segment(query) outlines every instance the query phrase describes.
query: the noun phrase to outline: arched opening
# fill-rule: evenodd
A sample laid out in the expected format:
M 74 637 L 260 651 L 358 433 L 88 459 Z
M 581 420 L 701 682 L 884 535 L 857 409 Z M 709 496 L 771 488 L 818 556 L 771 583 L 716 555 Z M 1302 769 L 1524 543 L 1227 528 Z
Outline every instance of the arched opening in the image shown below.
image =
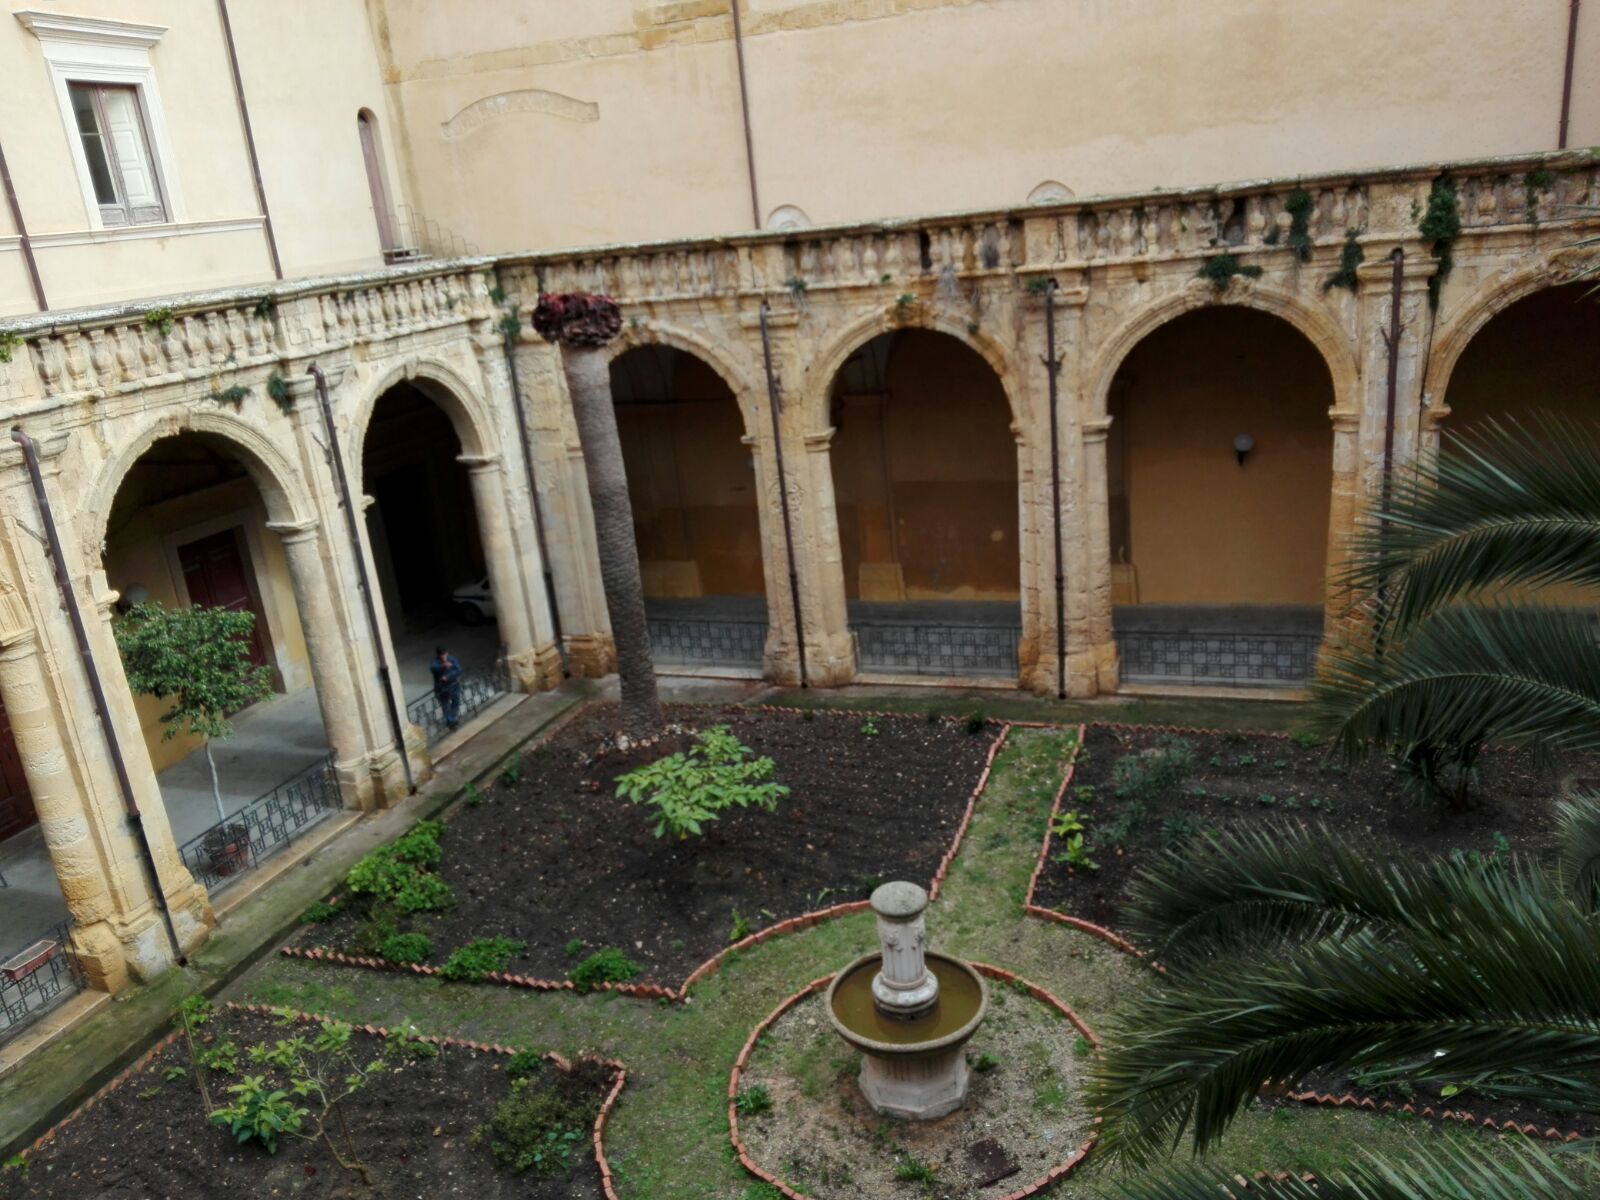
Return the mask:
M 367 535 L 408 713 L 433 741 L 446 735 L 476 709 L 478 701 L 503 689 L 503 678 L 481 697 L 477 689 L 498 672 L 502 648 L 496 617 L 497 601 L 486 560 L 474 492 L 457 430 L 449 414 L 424 389 L 405 381 L 386 390 L 376 401 L 362 444 L 362 487 L 369 501 L 366 513 Z M 432 664 L 441 645 L 467 674 L 465 707 L 452 712 L 435 700 Z
M 761 667 L 767 630 L 766 592 L 755 468 L 737 399 L 727 382 L 702 359 L 670 346 L 650 344 L 627 349 L 610 363 L 611 387 L 628 484 L 653 649 L 658 665 L 745 669 Z
M 908 328 L 878 335 L 854 352 L 831 382 L 830 407 L 834 435 L 830 450 L 849 615 L 861 670 L 867 674 L 1016 677 L 1021 628 L 1017 450 L 1007 398 L 999 378 L 983 357 L 952 335 Z
M 1466 345 L 1445 383 L 1443 399 L 1449 413 L 1441 425 L 1444 451 L 1449 452 L 1451 432 L 1469 429 L 1487 420 L 1526 422 L 1529 417 L 1541 412 L 1600 422 L 1600 401 L 1595 392 L 1595 381 L 1600 378 L 1600 307 L 1589 283 L 1574 283 L 1544 289 L 1518 300 L 1490 319 Z M 1592 590 L 1562 587 L 1542 589 L 1539 598 L 1549 602 L 1594 605 L 1597 598 Z
M 125 472 L 110 507 L 103 540 L 103 563 L 109 585 L 121 594 L 120 611 L 147 600 L 168 609 L 221 608 L 253 615 L 248 659 L 269 673 L 273 695 L 229 716 L 234 734 L 211 744 L 208 757 L 205 738 L 185 732 L 171 738 L 162 717 L 174 706 L 170 697 L 136 694 L 133 700 L 175 841 L 194 876 L 212 889 L 231 881 L 342 805 L 331 762 L 334 748 L 313 681 L 313 663 L 285 544 L 268 526 L 268 506 L 240 451 L 224 436 L 206 432 L 186 432 L 154 441 Z
M 1119 366 L 1110 389 L 1107 469 L 1114 617 L 1122 680 L 1129 683 L 1299 687 L 1310 676 L 1321 637 L 1334 436 L 1328 412 L 1334 401 L 1331 373 L 1313 344 L 1287 321 L 1265 312 L 1231 306 L 1206 308 L 1178 316 L 1140 341 Z
M 388 202 L 381 147 L 375 116 L 367 108 L 358 111 L 358 131 L 372 206 L 382 251 L 386 260 L 393 260 L 399 247 L 395 232 L 395 219 Z

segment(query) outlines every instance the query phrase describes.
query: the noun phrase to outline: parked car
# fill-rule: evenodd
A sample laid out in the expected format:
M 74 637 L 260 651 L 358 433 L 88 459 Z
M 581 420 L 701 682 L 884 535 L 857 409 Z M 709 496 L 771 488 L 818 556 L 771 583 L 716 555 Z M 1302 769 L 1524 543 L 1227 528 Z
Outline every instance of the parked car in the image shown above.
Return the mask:
M 459 586 L 452 594 L 453 605 L 458 618 L 464 625 L 475 626 L 494 620 L 496 615 L 489 579 L 485 576 Z

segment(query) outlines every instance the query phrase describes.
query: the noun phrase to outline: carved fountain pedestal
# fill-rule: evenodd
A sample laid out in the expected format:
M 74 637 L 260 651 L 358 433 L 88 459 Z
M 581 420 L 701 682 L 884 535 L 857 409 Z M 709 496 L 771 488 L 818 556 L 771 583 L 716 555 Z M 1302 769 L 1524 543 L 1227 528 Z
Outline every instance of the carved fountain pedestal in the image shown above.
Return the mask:
M 964 1104 L 970 1080 L 964 1049 L 986 1015 L 987 991 L 983 980 L 968 963 L 927 951 L 924 913 L 929 899 L 922 887 L 906 882 L 890 882 L 876 889 L 871 898 L 882 951 L 859 958 L 836 976 L 827 994 L 827 1010 L 838 1034 L 863 1053 L 859 1083 L 866 1100 L 879 1114 L 913 1120 L 931 1120 L 950 1113 Z

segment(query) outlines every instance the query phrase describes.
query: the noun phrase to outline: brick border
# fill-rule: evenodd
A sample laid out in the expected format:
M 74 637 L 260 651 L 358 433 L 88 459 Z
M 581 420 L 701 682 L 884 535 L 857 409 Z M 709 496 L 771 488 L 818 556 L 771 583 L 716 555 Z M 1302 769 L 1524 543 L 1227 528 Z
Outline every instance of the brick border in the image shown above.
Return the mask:
M 676 988 L 662 985 L 602 982 L 593 986 L 592 991 L 617 993 L 639 999 L 687 1003 L 691 988 L 716 972 L 727 958 L 778 936 L 807 929 L 833 919 L 867 911 L 871 904 L 865 898 L 799 914 L 755 932 L 718 952 L 693 970 Z M 1014 724 L 1045 728 L 1055 727 L 990 719 L 985 723 L 999 727 L 951 842 L 936 870 L 928 890 L 930 900 L 936 899 L 963 843 L 977 805 L 992 775 L 993 765 Z M 281 956 L 354 967 L 427 976 L 438 976 L 440 967 L 427 964 L 396 964 L 377 957 L 350 955 L 327 947 L 281 946 Z M 489 972 L 483 980 L 536 991 L 578 991 L 570 980 L 552 980 L 506 972 Z M 917 719 L 911 714 L 847 709 L 837 710 L 865 715 Z M 752 705 L 751 711 L 798 713 L 818 710 Z M 941 717 L 946 722 L 965 722 L 967 717 Z M 710 703 L 701 707 L 722 707 Z
M 788 1010 L 805 999 L 826 989 L 835 976 L 831 974 L 812 981 L 799 991 L 786 998 L 752 1030 L 737 1057 L 730 1073 L 727 1091 L 727 1112 L 730 1142 L 740 1163 L 749 1174 L 775 1188 L 788 1200 L 814 1200 L 807 1195 L 792 1188 L 753 1160 L 739 1135 L 736 1103 L 741 1079 L 758 1040 Z M 1053 1008 L 1070 1021 L 1098 1052 L 1101 1041 L 1072 1009 L 1044 988 L 1005 969 L 981 962 L 971 962 L 971 966 L 981 974 L 1004 984 L 1022 983 L 1031 997 Z M 1089 1135 L 1069 1158 L 1022 1188 L 1000 1196 L 995 1200 L 1025 1200 L 1052 1186 L 1080 1165 L 1098 1139 L 1098 1129 L 1093 1127 Z M 1092 1124 L 1097 1127 L 1100 1120 L 1096 1116 Z
M 1574 1131 L 1564 1133 L 1553 1127 L 1540 1128 L 1534 1123 L 1521 1123 L 1511 1120 L 1499 1122 L 1490 1117 L 1481 1117 L 1464 1109 L 1439 1109 L 1426 1105 L 1418 1107 L 1410 1103 L 1397 1105 L 1390 1101 L 1379 1101 L 1350 1092 L 1339 1094 L 1309 1091 L 1283 1093 L 1283 1099 L 1314 1107 L 1351 1108 L 1378 1113 L 1404 1113 L 1439 1122 L 1457 1122 L 1467 1126 L 1492 1131 L 1516 1133 L 1534 1139 L 1567 1143 L 1584 1140 L 1582 1135 Z
M 628 1070 L 622 1061 L 582 1053 L 577 1061 L 600 1065 L 612 1071 L 614 1080 L 593 1124 L 592 1142 L 606 1200 L 620 1200 L 613 1186 L 613 1176 L 604 1148 L 604 1129 L 625 1085 Z M 179 1039 L 182 1031 L 175 1029 L 154 1044 L 148 1051 L 36 1140 L 22 1153 L 23 1157 L 54 1139 L 59 1132 L 148 1066 L 156 1056 Z M 443 1048 L 450 1047 L 509 1057 L 520 1052 L 516 1047 L 475 1042 L 446 1036 L 415 1035 L 415 1039 Z M 262 1004 L 244 1004 L 229 1001 L 220 1006 L 221 1010 L 268 1016 L 281 1015 L 283 1008 Z M 572 1061 L 552 1050 L 540 1056 L 564 1074 L 573 1071 Z M 354 1030 L 375 1036 L 388 1037 L 393 1031 L 384 1026 L 351 1023 Z M 306 1022 L 319 1022 L 333 1018 L 301 1010 L 293 1010 L 294 1019 Z

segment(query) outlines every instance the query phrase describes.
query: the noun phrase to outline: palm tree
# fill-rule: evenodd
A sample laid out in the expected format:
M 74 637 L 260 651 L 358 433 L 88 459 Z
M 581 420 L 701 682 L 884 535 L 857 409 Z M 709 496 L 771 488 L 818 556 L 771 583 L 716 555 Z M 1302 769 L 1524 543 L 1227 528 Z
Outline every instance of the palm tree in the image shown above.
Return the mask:
M 1438 791 L 1463 806 L 1475 756 L 1489 742 L 1532 744 L 1551 751 L 1600 749 L 1600 648 L 1593 610 L 1560 607 L 1519 597 L 1555 585 L 1600 586 L 1600 424 L 1545 414 L 1525 424 L 1491 422 L 1449 439 L 1444 452 L 1423 462 L 1359 534 L 1347 582 L 1360 599 L 1340 639 L 1329 647 L 1313 695 L 1345 754 L 1354 759 L 1374 746 L 1394 755 L 1430 793 Z
M 583 453 L 595 524 L 602 582 L 618 658 L 623 730 L 633 737 L 649 736 L 663 725 L 642 590 L 642 582 L 626 478 L 609 381 L 609 365 L 602 348 L 621 331 L 621 316 L 617 304 L 608 297 L 574 293 L 541 296 L 531 321 L 537 333 L 560 346 Z
M 1197 1153 L 1210 1149 L 1265 1084 L 1288 1087 L 1316 1071 L 1364 1069 L 1380 1080 L 1469 1085 L 1558 1109 L 1600 1112 L 1600 917 L 1594 908 L 1600 867 L 1600 797 L 1579 797 L 1560 805 L 1561 854 L 1553 871 L 1517 861 L 1370 859 L 1323 831 L 1292 827 L 1217 837 L 1169 854 L 1137 878 L 1128 909 L 1128 930 L 1162 969 L 1114 1032 L 1093 1080 L 1106 1150 L 1141 1164 L 1189 1136 Z M 1390 1197 L 1572 1197 L 1593 1195 L 1600 1163 L 1583 1155 L 1562 1167 L 1534 1148 L 1507 1155 L 1486 1141 L 1440 1155 L 1420 1150 L 1399 1163 L 1368 1159 L 1320 1181 L 1316 1191 L 1293 1179 L 1252 1185 L 1250 1196 L 1386 1200 Z M 1215 1197 L 1230 1173 L 1190 1166 L 1119 1184 L 1129 1198 Z

